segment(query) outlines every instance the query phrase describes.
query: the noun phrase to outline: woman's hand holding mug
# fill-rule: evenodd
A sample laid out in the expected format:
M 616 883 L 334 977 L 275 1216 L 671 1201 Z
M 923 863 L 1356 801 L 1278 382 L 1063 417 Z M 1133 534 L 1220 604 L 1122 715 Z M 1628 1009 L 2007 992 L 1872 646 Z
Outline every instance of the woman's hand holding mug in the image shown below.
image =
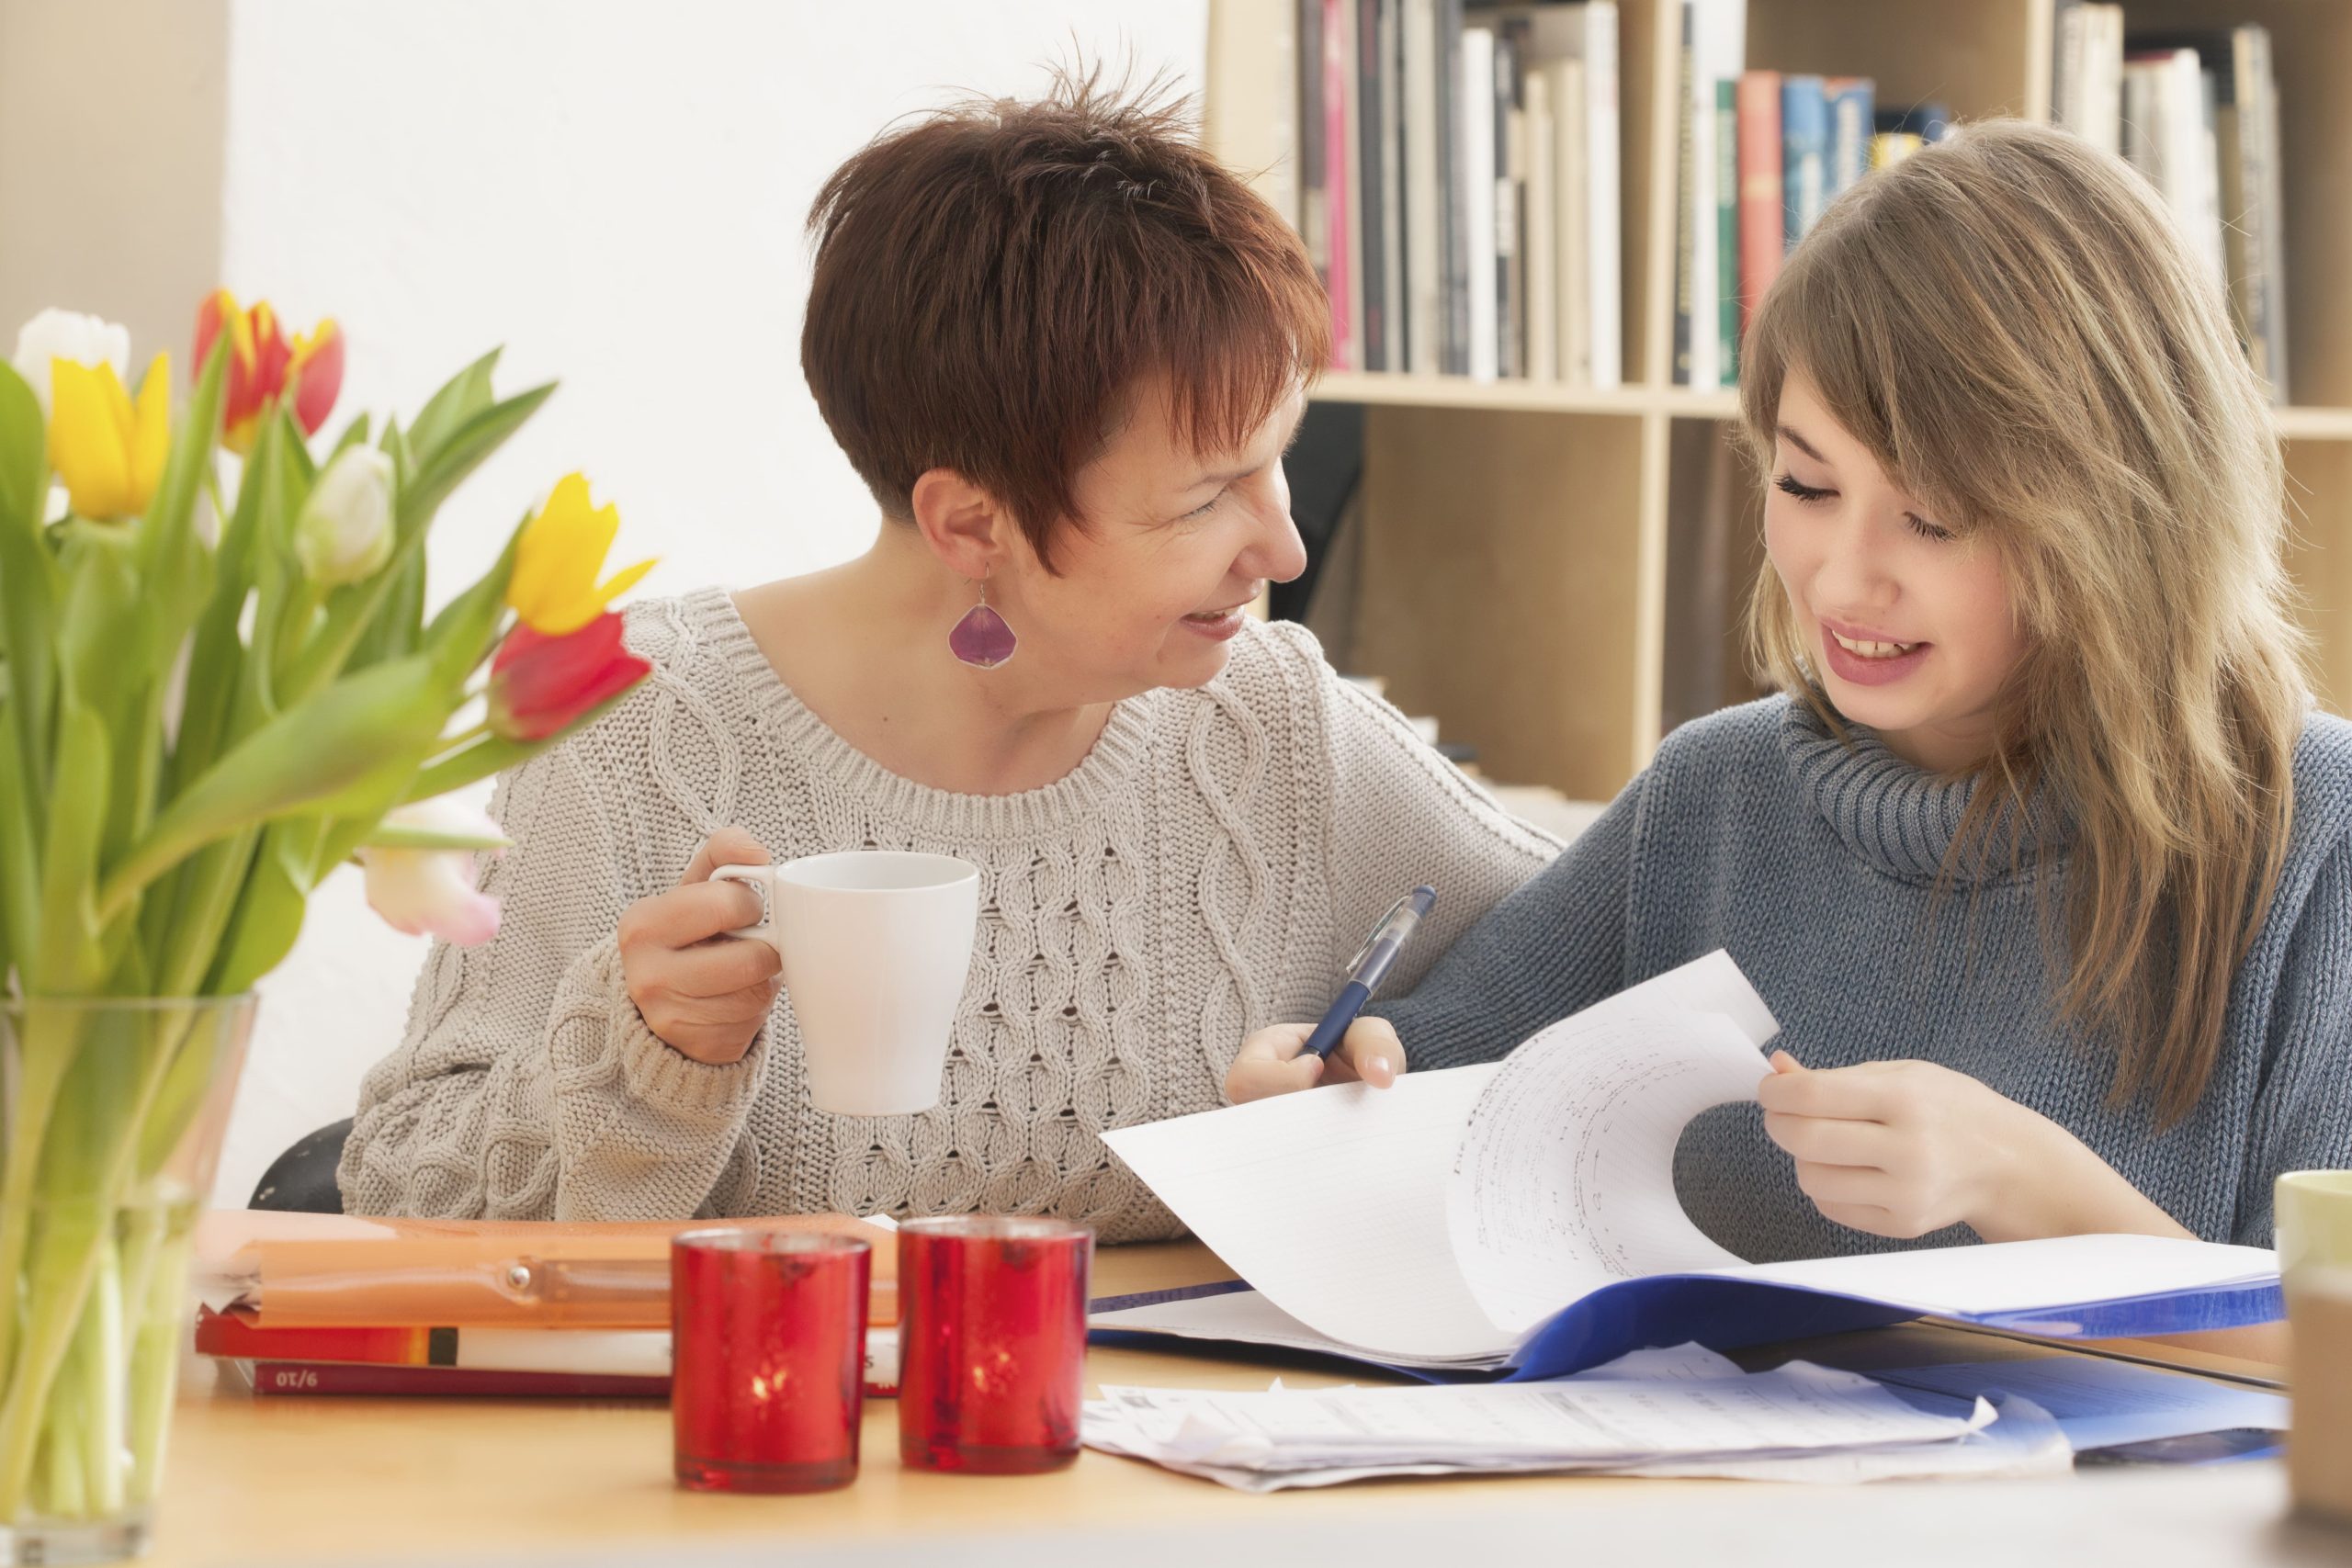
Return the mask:
M 756 1039 L 781 989 L 779 953 L 766 942 L 728 940 L 727 933 L 760 921 L 764 902 L 756 889 L 712 876 L 723 865 L 766 865 L 772 857 L 750 833 L 733 827 L 718 829 L 700 847 L 674 888 L 639 900 L 625 910 L 618 923 L 618 947 L 627 990 L 652 1033 L 681 1054 L 704 1064 L 723 1065 L 739 1060 Z

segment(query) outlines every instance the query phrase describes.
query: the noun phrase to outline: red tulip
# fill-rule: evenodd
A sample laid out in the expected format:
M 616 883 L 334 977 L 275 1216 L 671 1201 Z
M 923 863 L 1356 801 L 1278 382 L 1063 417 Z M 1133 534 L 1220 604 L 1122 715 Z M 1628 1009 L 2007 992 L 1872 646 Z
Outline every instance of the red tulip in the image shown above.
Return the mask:
M 215 290 L 200 306 L 196 342 L 196 363 L 200 370 L 220 333 L 225 329 L 232 334 L 222 414 L 224 446 L 240 454 L 250 452 L 262 413 L 273 400 L 288 397 L 305 434 L 315 434 L 326 419 L 339 393 L 344 369 L 344 338 L 333 320 L 325 320 L 289 344 L 277 314 L 266 300 L 242 310 L 233 294 L 224 288 Z
M 650 664 L 628 651 L 623 644 L 624 619 L 618 613 L 606 612 L 574 633 L 550 637 L 519 623 L 507 636 L 493 660 L 488 697 L 490 729 L 503 739 L 535 742 L 561 732 L 581 716 L 631 688 L 650 671 Z
M 305 434 L 315 434 L 327 419 L 339 396 L 345 367 L 345 338 L 334 320 L 322 318 L 307 335 L 298 335 L 293 342 L 288 371 L 294 413 Z

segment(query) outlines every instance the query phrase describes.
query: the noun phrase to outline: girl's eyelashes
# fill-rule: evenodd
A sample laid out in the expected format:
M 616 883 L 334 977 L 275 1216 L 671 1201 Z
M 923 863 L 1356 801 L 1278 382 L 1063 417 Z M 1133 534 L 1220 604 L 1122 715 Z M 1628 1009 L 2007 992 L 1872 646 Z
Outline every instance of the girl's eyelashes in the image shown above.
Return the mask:
M 1817 502 L 1837 494 L 1833 490 L 1804 485 L 1786 472 L 1775 477 L 1773 483 L 1776 488 L 1803 503 Z M 1956 537 L 1950 530 L 1932 523 L 1914 513 L 1905 513 L 1905 524 L 1919 537 L 1935 542 L 1948 542 Z

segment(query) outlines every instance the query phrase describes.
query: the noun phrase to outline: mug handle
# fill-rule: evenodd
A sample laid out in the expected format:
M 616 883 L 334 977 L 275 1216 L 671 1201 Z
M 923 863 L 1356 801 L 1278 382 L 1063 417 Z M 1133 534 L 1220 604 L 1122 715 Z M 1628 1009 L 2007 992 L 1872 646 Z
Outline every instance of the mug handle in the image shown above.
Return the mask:
M 752 889 L 761 899 L 762 918 L 758 924 L 724 932 L 729 937 L 773 941 L 775 937 L 775 920 L 770 877 L 775 867 L 767 865 L 729 864 L 717 867 L 711 872 L 710 880 L 738 882 Z

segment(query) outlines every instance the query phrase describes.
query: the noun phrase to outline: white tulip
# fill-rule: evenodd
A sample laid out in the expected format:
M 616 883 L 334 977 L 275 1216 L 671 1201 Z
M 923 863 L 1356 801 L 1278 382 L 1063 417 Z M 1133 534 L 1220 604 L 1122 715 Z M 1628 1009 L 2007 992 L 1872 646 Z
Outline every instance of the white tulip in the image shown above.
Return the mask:
M 366 580 L 386 565 L 394 545 L 393 462 L 386 453 L 363 445 L 349 446 L 334 457 L 316 481 L 297 520 L 293 546 L 309 577 L 321 586 L 334 587 Z
M 461 947 L 490 942 L 499 930 L 500 902 L 478 890 L 474 848 L 441 849 L 370 845 L 356 852 L 364 867 L 368 901 L 379 916 L 397 930 L 410 935 L 429 934 Z M 444 797 L 402 806 L 386 816 L 387 837 L 443 837 L 472 840 L 494 852 L 507 842 L 495 821 L 479 808 Z
M 111 365 L 119 379 L 128 386 L 130 344 L 127 329 L 99 317 L 51 308 L 42 310 L 21 327 L 11 365 L 33 389 L 46 421 L 51 407 L 51 380 L 52 361 L 58 359 L 93 367 Z

